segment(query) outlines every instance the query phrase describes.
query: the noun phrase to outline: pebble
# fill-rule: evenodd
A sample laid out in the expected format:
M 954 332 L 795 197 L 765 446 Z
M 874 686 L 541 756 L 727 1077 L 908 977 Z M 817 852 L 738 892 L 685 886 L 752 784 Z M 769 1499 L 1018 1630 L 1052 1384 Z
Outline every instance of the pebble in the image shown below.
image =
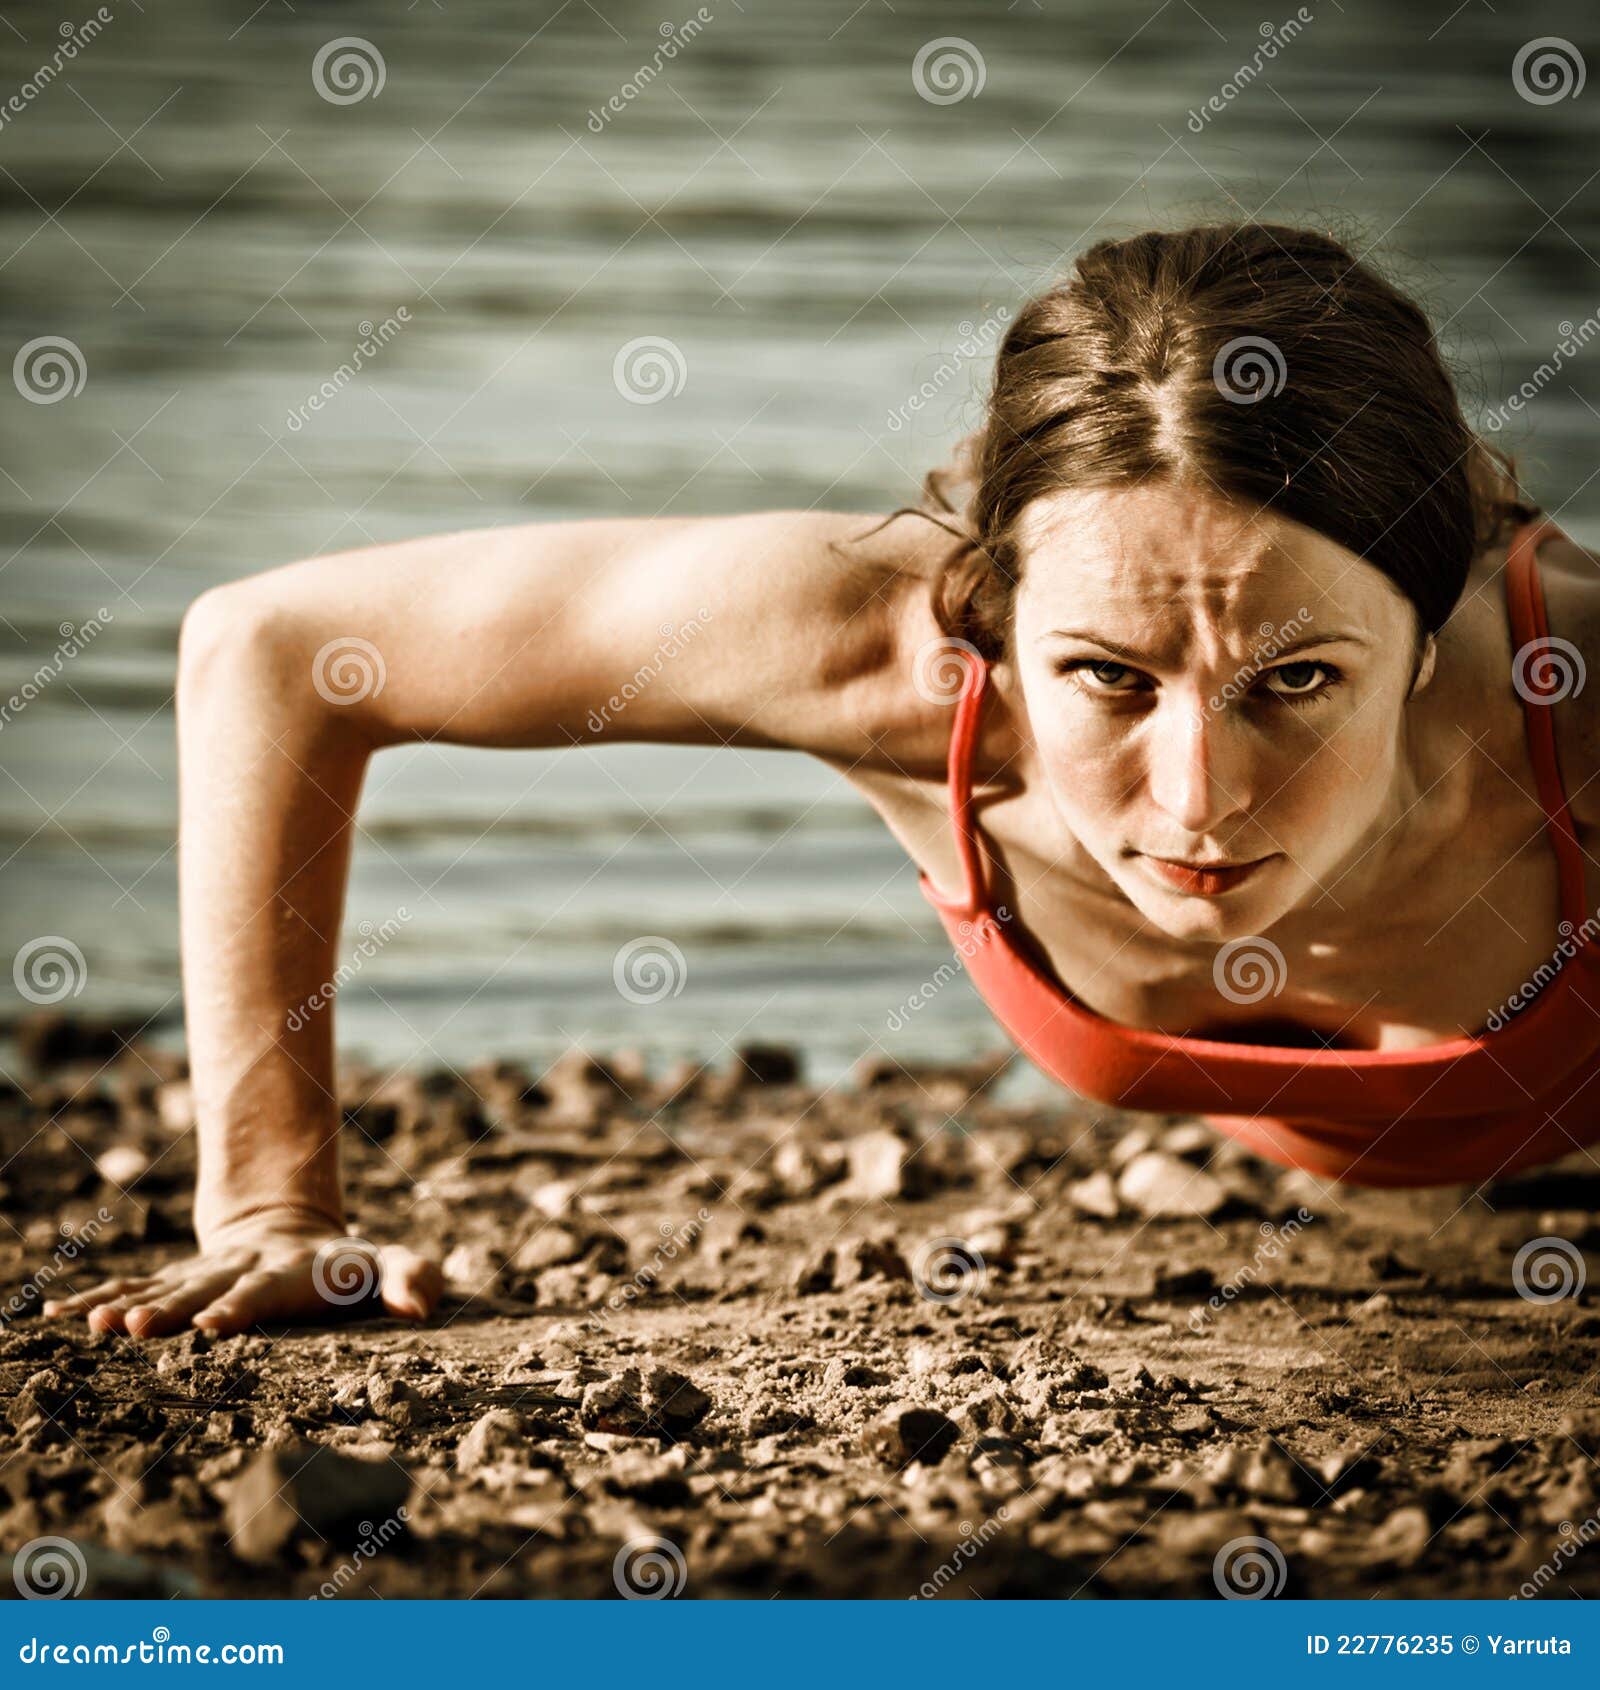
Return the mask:
M 878 1130 L 856 1136 L 847 1142 L 848 1176 L 847 1192 L 850 1198 L 864 1200 L 895 1198 L 905 1192 L 908 1145 L 895 1134 L 886 1130 Z
M 979 1433 L 1006 1433 L 1016 1431 L 1021 1423 L 1009 1402 L 996 1391 L 979 1392 L 968 1400 L 955 1412 L 958 1421 Z
M 742 1046 L 736 1053 L 734 1069 L 741 1083 L 761 1086 L 797 1084 L 802 1076 L 800 1060 L 795 1050 L 790 1047 L 768 1044 L 752 1043 Z
M 530 1195 L 534 1207 L 551 1219 L 558 1219 L 573 1212 L 576 1206 L 575 1199 L 586 1183 L 583 1179 L 566 1178 L 543 1182 L 533 1188 Z
M 1365 1541 L 1362 1558 L 1366 1564 L 1410 1567 L 1425 1554 L 1432 1536 L 1432 1526 L 1426 1509 L 1418 1505 L 1408 1505 L 1393 1511 L 1387 1518 Z
M 96 1170 L 102 1179 L 120 1188 L 128 1187 L 140 1178 L 150 1166 L 150 1159 L 144 1152 L 131 1145 L 118 1145 L 105 1150 L 95 1161 Z
M 391 1424 L 401 1426 L 415 1426 L 425 1418 L 425 1405 L 418 1392 L 405 1381 L 374 1373 L 368 1378 L 366 1386 L 367 1399 L 373 1414 Z
M 1007 1438 L 983 1437 L 977 1441 L 971 1463 L 973 1474 L 985 1490 L 1004 1493 L 1018 1491 L 1026 1486 L 1030 1455 L 1023 1446 Z
M 960 1428 L 939 1410 L 900 1404 L 869 1426 L 865 1441 L 867 1451 L 886 1464 L 897 1468 L 913 1462 L 928 1466 L 937 1465 L 960 1437 Z
M 186 1080 L 174 1080 L 158 1085 L 155 1095 L 156 1114 L 161 1126 L 168 1132 L 177 1137 L 195 1126 L 196 1116 L 192 1083 Z
M 1139 1155 L 1152 1149 L 1156 1142 L 1154 1135 L 1148 1128 L 1138 1127 L 1124 1133 L 1110 1151 L 1106 1161 L 1113 1170 L 1120 1169 Z
M 846 1165 L 845 1152 L 835 1145 L 813 1145 L 788 1136 L 780 1143 L 771 1160 L 772 1173 L 781 1190 L 792 1200 L 803 1201 L 844 1176 Z
M 34 1072 L 42 1074 L 74 1062 L 102 1062 L 115 1057 L 140 1030 L 137 1025 L 127 1025 L 93 1018 L 74 1016 L 57 1010 L 43 1010 L 24 1017 L 12 1031 L 17 1052 Z
M 1115 1220 L 1120 1212 L 1121 1207 L 1114 1178 L 1109 1171 L 1101 1169 L 1067 1187 L 1066 1194 L 1068 1201 L 1080 1212 L 1100 1219 Z
M 533 1272 L 580 1260 L 586 1252 L 588 1245 L 584 1234 L 574 1227 L 548 1222 L 539 1226 L 519 1244 L 510 1259 L 509 1265 L 518 1271 Z
M 1154 1294 L 1159 1297 L 1205 1295 L 1215 1290 L 1217 1283 L 1212 1269 L 1202 1264 L 1190 1268 L 1173 1270 L 1158 1269 L 1154 1279 Z
M 1124 1165 L 1117 1186 L 1119 1198 L 1129 1207 L 1147 1216 L 1163 1218 L 1210 1217 L 1221 1211 L 1229 1196 L 1217 1178 L 1164 1151 L 1142 1151 Z
M 1217 1147 L 1217 1132 L 1200 1122 L 1185 1122 L 1169 1128 L 1160 1135 L 1159 1148 L 1164 1152 L 1200 1165 L 1209 1163 Z
M 837 1252 L 831 1247 L 826 1247 L 817 1254 L 807 1259 L 800 1269 L 794 1282 L 794 1290 L 801 1295 L 816 1295 L 833 1291 L 837 1259 Z
M 618 1433 L 631 1437 L 647 1436 L 675 1440 L 688 1434 L 712 1407 L 711 1398 L 684 1375 L 663 1368 L 651 1367 L 643 1371 L 633 1368 L 584 1388 L 578 1416 L 585 1430 Z
M 257 1565 L 276 1560 L 295 1542 L 351 1545 L 380 1523 L 393 1522 L 411 1490 L 411 1476 L 391 1459 L 364 1460 L 327 1448 L 290 1444 L 260 1453 L 229 1491 L 224 1517 L 234 1554 Z
M 938 1370 L 942 1364 L 939 1352 L 930 1344 L 920 1341 L 911 1345 L 906 1354 L 906 1368 L 914 1376 L 926 1376 Z
M 856 1239 L 843 1246 L 834 1273 L 835 1286 L 845 1286 L 873 1279 L 910 1280 L 911 1271 L 892 1236 L 875 1239 Z
M 1268 1501 L 1294 1503 L 1314 1493 L 1314 1488 L 1298 1464 L 1275 1438 L 1267 1434 L 1253 1445 L 1235 1444 L 1220 1451 L 1202 1468 L 1201 1477 L 1221 1492 L 1234 1492 Z
M 506 1458 L 524 1456 L 528 1442 L 528 1431 L 522 1416 L 508 1408 L 493 1408 L 479 1418 L 462 1438 L 456 1450 L 455 1463 L 458 1470 L 467 1475 L 499 1464 Z
M 457 1296 L 469 1298 L 492 1293 L 506 1261 L 503 1253 L 491 1245 L 480 1243 L 462 1243 L 452 1248 L 443 1260 L 442 1271 L 447 1289 Z

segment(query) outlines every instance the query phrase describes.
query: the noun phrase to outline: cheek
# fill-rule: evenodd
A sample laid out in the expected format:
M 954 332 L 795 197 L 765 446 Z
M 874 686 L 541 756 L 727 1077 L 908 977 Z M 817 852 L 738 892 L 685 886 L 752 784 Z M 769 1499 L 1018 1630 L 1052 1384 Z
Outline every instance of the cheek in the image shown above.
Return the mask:
M 1360 832 L 1383 802 L 1395 753 L 1394 742 L 1379 732 L 1366 731 L 1344 718 L 1336 736 L 1330 738 L 1326 730 L 1296 734 L 1269 759 L 1263 790 L 1272 794 L 1270 806 L 1275 825 L 1288 829 L 1319 829 L 1332 838 Z
M 1035 725 L 1033 737 L 1042 768 L 1060 806 L 1067 814 L 1102 819 L 1135 800 L 1144 779 L 1143 755 L 1128 733 L 1112 731 L 1090 717 L 1075 717 L 1070 709 L 1057 712 L 1049 722 Z

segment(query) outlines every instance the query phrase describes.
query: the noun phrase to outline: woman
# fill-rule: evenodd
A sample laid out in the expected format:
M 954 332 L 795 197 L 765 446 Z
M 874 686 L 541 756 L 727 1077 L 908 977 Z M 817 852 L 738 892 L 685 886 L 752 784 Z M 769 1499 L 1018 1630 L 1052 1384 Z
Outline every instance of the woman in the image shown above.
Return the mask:
M 1595 740 L 1581 681 L 1596 605 L 1592 561 L 1521 503 L 1510 469 L 1472 434 L 1420 310 L 1328 237 L 1290 228 L 1241 224 L 1100 243 L 1015 318 L 1001 345 L 983 426 L 924 500 L 875 524 L 834 512 L 531 525 L 381 546 L 282 568 L 203 594 L 185 618 L 180 649 L 181 880 L 188 1031 L 201 1142 L 196 1257 L 50 1305 L 138 1335 L 195 1325 L 215 1333 L 323 1312 L 316 1252 L 342 1233 L 331 1015 L 301 1012 L 335 971 L 353 814 L 369 757 L 408 740 L 546 748 L 601 738 L 803 749 L 850 779 L 898 836 L 995 1014 L 1039 1065 L 1084 1094 L 1131 1107 L 1204 1114 L 1263 1154 L 1371 1185 L 1476 1179 L 1555 1156 L 1600 1134 L 1600 992 L 1586 917 Z M 439 1294 L 435 1264 L 397 1246 L 382 1252 L 382 1297 L 393 1314 L 423 1318 Z M 341 686 L 331 668 L 354 647 L 372 667 L 364 686 Z M 664 634 L 695 625 L 660 662 Z

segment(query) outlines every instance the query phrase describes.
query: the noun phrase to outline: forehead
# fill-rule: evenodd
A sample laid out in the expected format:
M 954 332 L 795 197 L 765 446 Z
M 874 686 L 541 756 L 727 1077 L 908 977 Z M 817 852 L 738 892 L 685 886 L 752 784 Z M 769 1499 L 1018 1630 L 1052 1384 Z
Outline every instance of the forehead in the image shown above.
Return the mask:
M 1070 606 L 1079 617 L 1146 618 L 1168 604 L 1201 621 L 1249 624 L 1307 606 L 1314 621 L 1326 618 L 1383 629 L 1410 610 L 1403 594 L 1375 567 L 1329 538 L 1271 510 L 1233 501 L 1194 487 L 1166 484 L 1060 493 L 1035 500 L 1023 514 L 1019 534 L 1022 569 L 1021 593 L 1046 612 Z

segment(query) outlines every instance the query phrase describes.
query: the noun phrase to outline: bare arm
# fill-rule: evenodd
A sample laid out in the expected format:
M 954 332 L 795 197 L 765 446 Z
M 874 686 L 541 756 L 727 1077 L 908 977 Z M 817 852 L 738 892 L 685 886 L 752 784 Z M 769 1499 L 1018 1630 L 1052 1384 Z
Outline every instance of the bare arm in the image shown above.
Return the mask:
M 831 757 L 877 756 L 896 728 L 897 567 L 891 541 L 847 546 L 873 519 L 827 513 L 778 512 L 746 517 L 548 524 L 460 534 L 359 550 L 276 569 L 203 595 L 185 617 L 177 703 L 181 777 L 180 886 L 187 1025 L 199 1126 L 198 1259 L 143 1282 L 116 1283 L 59 1306 L 92 1308 L 94 1324 L 149 1333 L 194 1323 L 224 1332 L 264 1317 L 318 1313 L 314 1252 L 342 1231 L 333 1013 L 304 1009 L 335 972 L 354 816 L 367 762 L 378 748 L 423 739 L 496 746 L 555 746 L 604 738 L 797 747 Z M 423 1315 L 438 1295 L 438 1270 L 404 1250 L 381 1261 L 385 1300 L 395 1313 Z

